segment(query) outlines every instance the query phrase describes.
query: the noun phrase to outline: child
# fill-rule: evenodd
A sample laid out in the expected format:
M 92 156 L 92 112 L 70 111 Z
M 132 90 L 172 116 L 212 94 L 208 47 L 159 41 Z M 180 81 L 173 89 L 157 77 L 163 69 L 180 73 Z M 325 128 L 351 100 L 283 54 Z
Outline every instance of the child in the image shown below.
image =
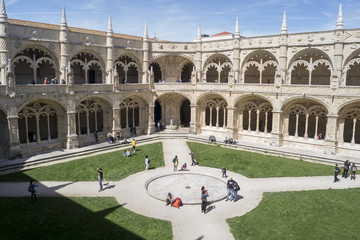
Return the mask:
M 129 151 L 128 149 L 126 153 L 128 158 L 129 156 L 130 158 L 131 154 L 130 149 Z

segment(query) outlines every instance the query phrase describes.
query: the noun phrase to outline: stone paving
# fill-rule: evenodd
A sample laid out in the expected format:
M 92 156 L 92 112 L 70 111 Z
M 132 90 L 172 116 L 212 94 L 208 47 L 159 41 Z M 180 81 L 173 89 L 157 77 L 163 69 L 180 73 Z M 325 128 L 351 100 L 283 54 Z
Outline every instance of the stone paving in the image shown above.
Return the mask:
M 201 213 L 200 205 L 185 205 L 179 209 L 168 206 L 162 201 L 150 196 L 145 187 L 150 179 L 156 179 L 165 175 L 174 174 L 172 159 L 175 155 L 178 155 L 180 167 L 185 161 L 189 167 L 189 172 L 176 172 L 175 175 L 183 177 L 183 174 L 200 174 L 219 179 L 219 182 L 223 182 L 220 169 L 197 166 L 191 166 L 191 160 L 185 139 L 171 139 L 163 141 L 165 167 L 141 172 L 132 175 L 118 182 L 110 182 L 105 185 L 105 191 L 98 192 L 98 182 L 41 182 L 38 188 L 38 196 L 87 196 L 91 197 L 98 196 L 114 196 L 120 204 L 132 211 L 146 216 L 172 221 L 174 240 L 185 239 L 234 239 L 227 224 L 226 219 L 246 214 L 257 206 L 260 202 L 264 192 L 298 191 L 302 190 L 360 188 L 360 181 L 350 181 L 350 179 L 344 179 L 338 183 L 333 183 L 333 176 L 317 177 L 311 177 L 250 179 L 238 174 L 228 171 L 228 175 L 234 178 L 239 184 L 241 188 L 239 194 L 241 199 L 235 202 L 225 202 L 224 200 L 212 203 L 208 208 L 206 215 Z M 0 183 L 0 196 L 12 196 L 17 197 L 24 196 L 28 196 L 27 187 L 28 183 Z M 200 198 L 200 190 L 197 190 L 196 196 L 192 197 L 195 199 Z M 207 188 L 210 188 L 205 182 Z M 210 195 L 213 193 L 209 190 Z

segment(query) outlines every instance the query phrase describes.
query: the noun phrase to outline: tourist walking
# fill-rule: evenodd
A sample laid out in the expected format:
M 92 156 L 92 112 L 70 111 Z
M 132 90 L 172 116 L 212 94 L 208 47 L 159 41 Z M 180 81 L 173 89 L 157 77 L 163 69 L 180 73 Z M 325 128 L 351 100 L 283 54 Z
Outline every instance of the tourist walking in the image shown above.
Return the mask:
M 339 169 L 338 164 L 335 164 L 334 175 L 334 182 L 340 181 L 341 180 L 337 178 L 339 177 L 337 177 L 340 172 L 340 167 Z
M 206 211 L 207 203 L 208 191 L 206 190 L 204 186 L 202 186 L 201 191 L 201 213 L 202 211 L 205 215 Z
M 148 155 L 146 155 L 145 159 L 145 163 L 146 169 L 144 170 L 148 170 L 150 161 L 148 157 Z
M 233 187 L 234 191 L 233 192 L 234 198 L 234 202 L 238 201 L 237 200 L 237 194 L 240 189 L 240 188 L 237 182 L 235 181 L 233 181 Z
M 173 159 L 174 168 L 174 172 L 177 171 L 178 161 L 178 159 L 177 154 Z
M 346 160 L 344 163 L 344 170 L 342 176 L 343 177 L 347 178 L 348 176 L 348 171 L 350 167 L 350 163 L 349 160 Z
M 192 150 L 191 150 L 189 154 L 191 156 L 192 164 L 191 163 L 192 167 L 194 165 L 196 165 L 195 156 L 195 155 Z
M 135 153 L 136 143 L 135 139 L 133 139 L 131 143 L 132 147 L 133 155 Z
M 226 168 L 223 168 L 222 171 L 222 178 L 227 178 L 226 172 Z
M 232 178 L 230 178 L 227 182 L 227 196 L 225 201 L 228 201 L 229 199 L 229 195 L 230 197 L 230 201 L 234 200 L 233 199 L 233 194 L 234 190 L 233 186 L 234 182 Z
M 102 191 L 103 191 L 103 187 L 102 183 L 103 179 L 103 173 L 102 168 L 98 168 L 97 170 L 98 174 L 98 179 L 100 187 L 99 192 Z
M 36 182 L 33 181 L 35 180 L 31 180 L 29 185 L 28 190 L 31 194 L 31 200 L 33 200 L 37 201 L 36 192 L 35 187 L 39 187 L 38 186 Z
M 356 168 L 355 163 L 352 163 L 351 170 L 351 178 L 349 179 L 353 180 L 351 179 L 355 180 L 355 178 L 357 167 Z

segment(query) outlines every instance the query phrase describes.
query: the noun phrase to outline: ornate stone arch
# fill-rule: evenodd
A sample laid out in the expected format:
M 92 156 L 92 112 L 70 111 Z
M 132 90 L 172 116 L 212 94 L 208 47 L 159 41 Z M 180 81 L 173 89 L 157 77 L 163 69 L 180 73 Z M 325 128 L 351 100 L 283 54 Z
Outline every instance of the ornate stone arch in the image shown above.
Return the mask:
M 360 85 L 360 81 L 358 80 L 360 75 L 360 59 L 359 57 L 355 57 L 357 58 L 354 58 L 348 62 L 346 64 L 343 69 L 343 74 L 342 85 L 354 85 L 358 86 Z
M 289 62 L 287 82 L 291 84 L 299 84 L 320 85 L 329 85 L 331 76 L 333 72 L 333 66 L 330 57 L 323 51 L 319 49 L 315 48 L 307 48 L 299 52 L 294 55 Z M 331 71 L 328 74 L 327 71 Z
M 99 61 L 101 66 L 102 66 L 102 69 L 105 69 L 105 62 L 101 55 L 99 54 L 95 51 L 91 49 L 85 48 L 81 49 L 80 49 L 73 54 L 71 55 L 69 59 L 74 60 L 72 59 L 77 59 L 76 56 L 80 54 L 87 54 L 92 55 L 95 60 Z M 90 59 L 89 63 L 91 61 Z
M 216 63 L 216 64 L 220 65 L 224 62 L 230 62 L 232 66 L 232 62 L 230 58 L 224 54 L 222 54 L 216 53 L 218 54 L 213 54 L 208 57 L 204 62 L 203 65 L 203 69 L 205 69 L 208 64 L 212 62 Z M 220 61 L 222 63 L 218 64 L 219 63 L 215 60 L 218 58 L 220 60 L 222 57 L 223 61 Z
M 53 78 L 57 78 L 59 74 L 59 68 L 57 59 L 55 54 L 49 49 L 43 46 L 37 45 L 26 45 L 16 52 L 12 59 L 11 63 L 14 69 L 15 80 L 17 84 L 42 83 L 45 77 Z

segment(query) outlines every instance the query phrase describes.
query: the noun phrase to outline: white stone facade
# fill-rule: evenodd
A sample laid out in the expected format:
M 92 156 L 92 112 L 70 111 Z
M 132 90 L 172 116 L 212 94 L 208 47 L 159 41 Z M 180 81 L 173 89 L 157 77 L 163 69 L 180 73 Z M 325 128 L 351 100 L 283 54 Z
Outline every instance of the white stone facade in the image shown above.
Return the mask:
M 329 31 L 288 34 L 285 13 L 280 35 L 241 38 L 237 21 L 234 34 L 223 38 L 201 38 L 200 25 L 195 42 L 164 42 L 148 37 L 146 24 L 143 38 L 113 33 L 110 17 L 107 32 L 80 29 L 68 27 L 64 9 L 60 26 L 16 20 L 7 18 L 3 0 L 0 9 L 0 131 L 2 135 L 0 142 L 2 155 L 12 159 L 25 154 L 59 148 L 76 148 L 95 141 L 93 132 L 97 131 L 100 139 L 105 139 L 108 132 L 121 132 L 123 136 L 129 136 L 131 127 L 136 126 L 137 134 L 151 134 L 155 132 L 155 125 L 160 119 L 165 125 L 189 127 L 189 132 L 193 134 L 203 133 L 269 144 L 273 146 L 287 145 L 315 149 L 328 154 L 347 153 L 358 153 L 360 149 L 360 41 L 360 29 L 343 29 L 341 7 L 335 30 Z M 50 80 L 56 78 L 59 84 L 44 84 L 45 76 Z

